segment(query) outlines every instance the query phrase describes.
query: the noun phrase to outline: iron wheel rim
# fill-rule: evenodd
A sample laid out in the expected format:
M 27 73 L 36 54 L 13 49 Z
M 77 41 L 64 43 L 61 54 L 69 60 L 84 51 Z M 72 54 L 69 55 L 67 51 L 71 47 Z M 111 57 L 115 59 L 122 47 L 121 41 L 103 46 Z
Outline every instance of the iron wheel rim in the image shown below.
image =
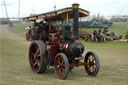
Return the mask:
M 55 68 L 56 74 L 57 72 L 57 77 L 60 78 L 63 76 L 64 76 L 65 71 L 65 67 L 64 58 L 63 60 L 62 55 L 61 57 L 60 55 L 56 57 Z
M 38 45 L 35 43 L 33 44 L 32 45 L 30 49 L 29 58 L 29 60 L 31 68 L 34 72 L 38 72 L 39 68 L 40 70 L 41 58 L 40 49 Z
M 96 53 L 90 51 L 90 52 L 87 53 L 85 57 L 84 63 L 85 63 L 89 64 L 85 66 L 85 69 L 88 74 L 88 75 L 92 76 L 96 76 L 99 71 L 100 65 L 98 55 L 97 57 Z

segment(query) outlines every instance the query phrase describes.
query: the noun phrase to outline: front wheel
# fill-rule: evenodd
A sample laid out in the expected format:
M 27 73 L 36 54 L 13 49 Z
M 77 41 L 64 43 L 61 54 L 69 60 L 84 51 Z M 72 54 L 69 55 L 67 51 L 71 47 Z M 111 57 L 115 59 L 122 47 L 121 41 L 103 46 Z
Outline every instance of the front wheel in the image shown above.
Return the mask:
M 58 78 L 63 80 L 67 78 L 69 71 L 69 63 L 66 55 L 62 53 L 58 53 L 55 58 L 54 64 L 55 70 L 56 75 Z
M 85 63 L 89 64 L 85 66 L 85 69 L 89 76 L 96 76 L 97 75 L 99 71 L 100 65 L 99 59 L 96 53 L 95 52 L 91 52 L 91 51 L 87 53 L 84 60 L 84 64 Z

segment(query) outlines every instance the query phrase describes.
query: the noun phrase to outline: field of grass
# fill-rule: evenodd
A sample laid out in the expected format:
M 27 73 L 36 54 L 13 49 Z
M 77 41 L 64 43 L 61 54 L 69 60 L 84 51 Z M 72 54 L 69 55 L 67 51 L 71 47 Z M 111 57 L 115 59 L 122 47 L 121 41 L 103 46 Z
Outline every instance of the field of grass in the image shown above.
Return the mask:
M 91 50 L 96 52 L 98 54 L 100 61 L 100 70 L 99 74 L 95 77 L 89 77 L 83 67 L 74 68 L 69 74 L 67 79 L 65 80 L 60 80 L 56 78 L 53 67 L 51 67 L 43 74 L 36 74 L 32 72 L 29 66 L 28 57 L 28 52 L 30 41 L 26 41 L 25 38 L 25 34 L 27 30 L 25 28 L 31 24 L 18 24 L 13 26 L 15 27 L 13 28 L 9 28 L 11 32 L 7 32 L 7 30 L 4 30 L 5 28 L 0 28 L 0 32 L 2 36 L 0 36 L 0 61 L 0 85 L 127 85 L 128 83 L 128 43 L 126 42 L 122 42 L 108 41 L 104 43 L 100 43 L 82 42 L 83 43 L 85 47 L 85 51 L 83 55 L 85 55 L 86 52 Z M 120 31 L 120 29 L 119 27 L 116 31 L 123 35 L 124 31 Z M 118 24 L 114 24 L 112 30 L 113 30 L 119 26 L 115 26 L 120 24 Z M 121 23 L 120 25 L 124 24 L 125 23 Z

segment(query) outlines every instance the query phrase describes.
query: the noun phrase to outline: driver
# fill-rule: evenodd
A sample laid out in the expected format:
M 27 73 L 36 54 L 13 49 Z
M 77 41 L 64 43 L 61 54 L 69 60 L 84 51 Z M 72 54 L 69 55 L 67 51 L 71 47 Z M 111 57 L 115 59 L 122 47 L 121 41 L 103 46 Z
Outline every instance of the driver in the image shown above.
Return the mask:
M 46 31 L 45 28 L 45 24 L 42 22 L 40 22 L 36 32 L 36 39 L 39 39 L 40 38 L 40 34 L 43 33 L 47 32 Z

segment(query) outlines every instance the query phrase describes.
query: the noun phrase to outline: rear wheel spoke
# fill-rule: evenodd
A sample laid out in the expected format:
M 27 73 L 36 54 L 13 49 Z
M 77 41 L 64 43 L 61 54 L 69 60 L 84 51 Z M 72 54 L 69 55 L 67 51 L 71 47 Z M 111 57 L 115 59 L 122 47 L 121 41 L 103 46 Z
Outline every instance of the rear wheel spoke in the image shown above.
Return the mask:
M 34 66 L 38 64 L 39 62 L 39 60 L 37 60 L 34 64 Z
M 38 56 L 40 49 L 39 51 L 39 47 L 38 47 L 35 53 L 35 56 Z

